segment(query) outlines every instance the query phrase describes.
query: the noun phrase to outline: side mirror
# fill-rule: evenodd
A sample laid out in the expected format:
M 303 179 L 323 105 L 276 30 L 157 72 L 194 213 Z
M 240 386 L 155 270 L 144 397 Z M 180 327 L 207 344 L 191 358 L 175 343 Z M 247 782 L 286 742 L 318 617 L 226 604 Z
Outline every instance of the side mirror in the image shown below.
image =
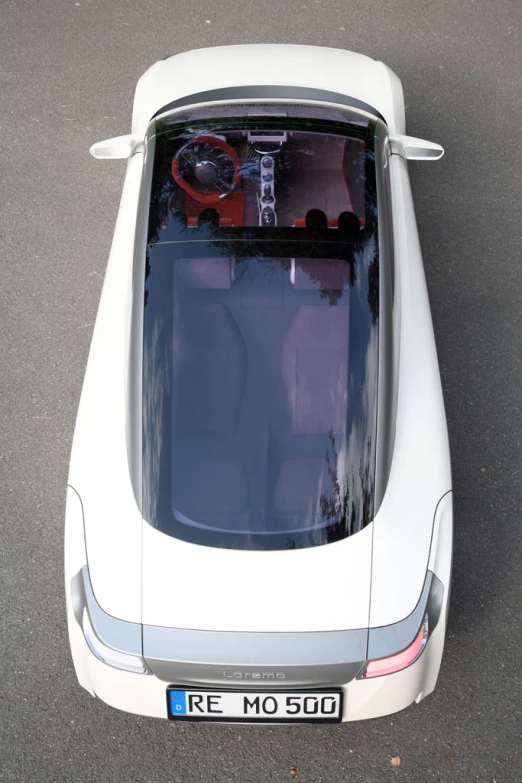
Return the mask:
M 91 146 L 90 153 L 95 159 L 127 159 L 135 153 L 143 150 L 143 139 L 136 135 L 131 134 L 112 138 L 98 142 Z
M 438 160 L 444 155 L 444 151 L 443 147 L 435 143 L 421 139 L 404 135 L 396 135 L 388 137 L 390 144 L 392 153 L 398 154 L 408 160 Z

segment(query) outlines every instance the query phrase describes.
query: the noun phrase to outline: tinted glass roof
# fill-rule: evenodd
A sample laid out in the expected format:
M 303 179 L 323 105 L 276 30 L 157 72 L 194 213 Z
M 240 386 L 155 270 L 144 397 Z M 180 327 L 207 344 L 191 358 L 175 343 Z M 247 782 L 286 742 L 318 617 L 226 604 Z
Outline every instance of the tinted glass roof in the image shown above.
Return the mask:
M 200 544 L 236 548 L 284 549 L 329 543 L 357 532 L 371 520 L 374 486 L 378 348 L 378 252 L 372 123 L 364 119 L 357 123 L 265 115 L 254 117 L 225 117 L 178 126 L 162 120 L 158 128 L 151 195 L 145 290 L 143 377 L 143 490 L 145 519 L 166 533 Z

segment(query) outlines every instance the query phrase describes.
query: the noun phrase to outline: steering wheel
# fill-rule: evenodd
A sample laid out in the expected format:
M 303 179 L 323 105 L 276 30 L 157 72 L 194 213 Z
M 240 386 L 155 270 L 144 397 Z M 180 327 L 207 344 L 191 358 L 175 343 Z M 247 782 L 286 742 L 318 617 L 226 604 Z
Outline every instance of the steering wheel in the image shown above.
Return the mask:
M 174 179 L 181 188 L 197 202 L 207 205 L 215 205 L 222 199 L 231 194 L 239 183 L 241 178 L 241 164 L 240 159 L 235 150 L 223 139 L 210 135 L 199 135 L 180 147 L 172 161 L 171 171 Z M 198 144 L 207 144 L 219 148 L 227 154 L 233 166 L 233 175 L 229 184 L 223 181 L 220 174 L 219 165 L 212 160 L 204 157 L 198 158 L 191 148 Z M 180 171 L 180 161 L 189 163 L 193 165 L 195 178 L 204 185 L 211 185 L 218 189 L 211 191 L 198 191 L 185 180 Z

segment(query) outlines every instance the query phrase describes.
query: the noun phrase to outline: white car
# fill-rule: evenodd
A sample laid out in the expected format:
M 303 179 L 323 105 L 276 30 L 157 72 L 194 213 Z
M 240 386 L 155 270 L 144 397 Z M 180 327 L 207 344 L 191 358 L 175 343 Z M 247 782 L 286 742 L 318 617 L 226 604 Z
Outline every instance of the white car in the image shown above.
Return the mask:
M 256 45 L 190 51 L 156 63 L 138 80 L 130 134 L 93 145 L 94 158 L 129 158 L 123 191 L 82 393 L 71 456 L 65 530 L 65 578 L 70 645 L 79 684 L 110 705 L 129 712 L 175 720 L 280 723 L 352 721 L 389 714 L 421 700 L 434 689 L 441 662 L 448 609 L 452 550 L 452 493 L 447 429 L 431 318 L 406 160 L 435 160 L 444 154 L 440 145 L 406 136 L 401 82 L 385 64 L 347 51 L 315 47 Z

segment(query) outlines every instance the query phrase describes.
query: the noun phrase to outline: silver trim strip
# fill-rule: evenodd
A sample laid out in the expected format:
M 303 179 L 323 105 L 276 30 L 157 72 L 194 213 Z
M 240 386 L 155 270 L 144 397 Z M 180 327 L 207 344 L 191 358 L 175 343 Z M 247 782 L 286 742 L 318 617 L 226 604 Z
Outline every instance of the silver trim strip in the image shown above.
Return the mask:
M 153 660 L 145 658 L 146 666 L 160 680 L 178 685 L 197 686 L 203 684 L 230 689 L 247 690 L 265 688 L 272 690 L 294 688 L 326 687 L 339 686 L 349 682 L 359 674 L 365 664 L 364 660 L 340 664 L 322 664 L 314 666 L 258 667 L 233 666 L 227 667 L 209 664 L 196 664 Z
M 190 631 L 148 626 L 143 627 L 144 657 L 148 667 L 158 678 L 168 682 L 192 685 L 204 682 L 210 685 L 225 685 L 229 688 L 249 689 L 259 687 L 279 688 L 342 685 L 357 676 L 365 661 L 368 634 L 366 629 L 349 631 L 298 633 L 257 633 Z
M 71 581 L 71 593 L 73 609 L 76 619 L 83 633 L 83 610 L 87 608 L 93 629 L 101 642 L 119 652 L 142 656 L 142 625 L 120 620 L 115 618 L 103 611 L 97 602 L 93 592 L 88 572 L 88 567 L 84 566 Z
M 143 654 L 147 659 L 168 661 L 174 660 L 199 664 L 210 664 L 222 666 L 309 666 L 342 664 L 365 660 L 368 630 L 291 633 L 252 633 L 181 630 L 149 626 L 143 626 Z

